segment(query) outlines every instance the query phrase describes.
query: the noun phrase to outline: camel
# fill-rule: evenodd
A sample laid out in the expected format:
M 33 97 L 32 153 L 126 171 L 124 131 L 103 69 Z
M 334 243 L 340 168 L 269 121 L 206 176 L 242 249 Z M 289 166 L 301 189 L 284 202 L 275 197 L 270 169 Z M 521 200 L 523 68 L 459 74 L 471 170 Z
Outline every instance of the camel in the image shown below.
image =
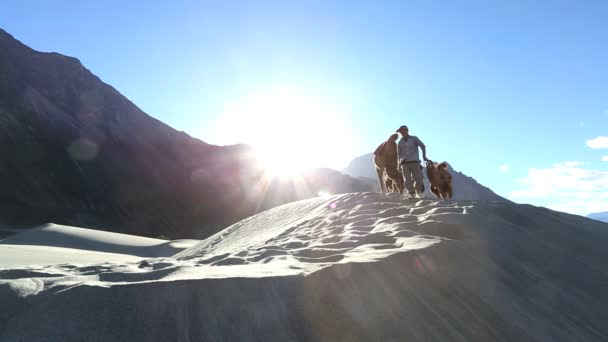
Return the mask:
M 447 163 L 443 162 L 437 165 L 431 161 L 429 159 L 427 162 L 427 176 L 430 182 L 430 189 L 432 193 L 436 196 L 441 199 L 451 199 L 453 194 L 452 183 L 452 177 L 447 168 Z
M 404 188 L 404 182 L 403 177 L 398 168 L 397 145 L 398 134 L 392 134 L 387 141 L 381 144 L 374 152 L 374 163 L 380 186 L 381 192 L 383 194 L 390 192 L 397 192 L 402 193 Z

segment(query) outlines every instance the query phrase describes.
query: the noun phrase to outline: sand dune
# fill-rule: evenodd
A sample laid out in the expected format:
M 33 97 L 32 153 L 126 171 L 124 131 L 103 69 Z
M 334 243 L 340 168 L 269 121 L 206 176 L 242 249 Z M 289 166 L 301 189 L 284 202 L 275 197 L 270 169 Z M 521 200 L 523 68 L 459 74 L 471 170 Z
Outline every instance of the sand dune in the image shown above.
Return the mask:
M 363 262 L 371 262 L 399 252 L 425 248 L 442 240 L 441 234 L 427 234 L 424 230 L 424 224 L 417 215 L 409 215 L 412 210 L 395 206 L 403 200 L 397 195 L 383 197 L 373 194 L 368 194 L 355 197 L 347 196 L 328 199 L 318 199 L 302 201 L 266 211 L 254 217 L 242 221 L 190 248 L 173 256 L 183 260 L 192 260 L 198 263 L 212 265 L 265 264 L 278 262 L 288 263 L 290 268 L 300 268 L 303 274 L 307 274 L 336 263 Z M 434 223 L 434 233 L 446 227 L 448 217 L 461 215 L 468 209 L 455 204 L 441 204 L 431 201 L 421 201 L 417 204 L 422 208 L 432 202 L 435 207 L 428 212 L 445 219 Z M 446 230 L 444 235 L 455 234 Z
M 168 256 L 143 258 L 160 245 L 151 240 L 103 235 L 103 249 L 95 244 L 83 253 L 119 252 L 139 260 L 24 266 L 0 266 L 0 297 L 6 309 L 0 315 L 0 341 L 110 340 L 115 341 L 221 341 L 232 340 L 259 341 L 411 341 L 538 341 L 607 340 L 608 331 L 603 318 L 608 316 L 608 273 L 603 261 L 607 260 L 608 224 L 534 207 L 501 202 L 414 200 L 368 193 L 359 193 L 299 201 L 269 210 L 244 220 L 203 241 Z M 58 228 L 47 233 L 64 234 L 51 248 L 72 248 L 84 245 L 77 230 Z M 3 241 L 35 240 L 22 234 Z
M 168 257 L 197 243 L 199 240 L 182 240 L 170 241 L 82 228 L 51 224 L 41 226 L 24 231 L 4 229 L 15 234 L 0 240 L 0 266 L 15 265 L 50 265 L 66 263 L 89 264 L 110 261 L 137 261 L 147 257 Z

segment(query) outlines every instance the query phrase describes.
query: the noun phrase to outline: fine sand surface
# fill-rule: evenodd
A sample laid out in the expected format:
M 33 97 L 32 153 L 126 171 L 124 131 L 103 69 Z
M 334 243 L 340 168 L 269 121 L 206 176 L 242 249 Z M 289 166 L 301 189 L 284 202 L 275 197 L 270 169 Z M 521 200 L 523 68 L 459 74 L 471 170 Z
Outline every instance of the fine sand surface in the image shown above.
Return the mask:
M 29 265 L 49 265 L 69 263 L 74 264 L 88 264 L 101 263 L 109 261 L 117 262 L 124 261 L 138 261 L 148 257 L 167 257 L 196 244 L 200 240 L 184 240 L 170 241 L 82 228 L 51 224 L 41 226 L 24 231 L 13 230 L 5 228 L 0 231 L 13 234 L 0 241 L 0 266 Z
M 608 341 L 608 267 L 608 224 L 531 206 L 500 202 L 415 200 L 369 193 L 356 193 L 294 202 L 264 212 L 244 220 L 203 241 L 170 242 L 77 228 L 51 225 L 14 235 L 0 242 L 0 341 L 465 341 Z M 19 251 L 38 250 L 31 265 Z M 82 256 L 78 262 L 55 257 L 53 253 Z

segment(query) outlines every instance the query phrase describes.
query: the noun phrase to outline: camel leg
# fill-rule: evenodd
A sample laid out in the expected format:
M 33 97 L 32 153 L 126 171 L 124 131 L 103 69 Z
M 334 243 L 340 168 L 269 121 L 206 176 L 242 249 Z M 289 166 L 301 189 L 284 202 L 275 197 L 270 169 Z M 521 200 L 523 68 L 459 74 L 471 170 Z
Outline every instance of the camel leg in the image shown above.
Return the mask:
M 404 183 L 403 178 L 399 175 L 400 177 L 396 183 L 396 187 L 399 194 L 403 194 L 404 188 Z
M 387 188 L 391 192 L 397 192 L 401 193 L 402 192 L 403 184 L 402 175 L 396 167 L 394 168 L 387 168 L 385 169 L 387 178 L 386 185 L 387 183 Z
M 394 182 L 391 178 L 387 176 L 385 182 L 387 193 L 395 192 L 394 191 Z
M 452 187 L 453 186 L 449 186 L 447 190 L 447 197 L 448 199 L 452 199 L 453 192 Z
M 431 191 L 436 197 L 441 199 L 442 197 L 440 192 L 438 188 L 434 186 L 430 186 L 430 189 Z
M 382 170 L 377 167 L 376 166 L 376 170 L 380 187 L 381 193 L 384 194 L 386 193 L 386 190 L 383 178 L 384 177 L 384 173 L 383 170 Z

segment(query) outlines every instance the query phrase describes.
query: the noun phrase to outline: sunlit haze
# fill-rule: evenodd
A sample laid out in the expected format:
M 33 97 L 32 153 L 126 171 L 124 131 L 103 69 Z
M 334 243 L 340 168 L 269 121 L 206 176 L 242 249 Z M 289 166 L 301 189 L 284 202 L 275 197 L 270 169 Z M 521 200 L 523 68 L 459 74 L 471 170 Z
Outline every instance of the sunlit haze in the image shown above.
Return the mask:
M 214 123 L 213 131 L 218 135 L 209 138 L 231 143 L 247 143 L 253 146 L 259 159 L 272 175 L 296 175 L 307 168 L 322 167 L 331 167 L 337 169 L 346 164 L 353 156 L 353 137 L 350 127 L 351 123 L 347 112 L 335 100 L 323 98 L 307 90 L 284 85 L 273 88 L 256 90 L 228 104 L 224 110 Z
M 426 144 L 429 158 L 448 163 L 508 199 L 585 215 L 590 212 L 608 210 L 608 144 L 603 143 L 608 135 L 608 67 L 608 1 L 505 1 L 225 1 L 53 1 L 3 0 L 0 13 L 0 26 L 26 44 L 40 51 L 54 51 L 78 58 L 87 68 L 127 97 L 148 114 L 207 143 L 219 145 L 242 143 L 253 144 L 270 172 L 285 175 L 318 166 L 342 170 L 353 158 L 370 153 L 403 123 Z

